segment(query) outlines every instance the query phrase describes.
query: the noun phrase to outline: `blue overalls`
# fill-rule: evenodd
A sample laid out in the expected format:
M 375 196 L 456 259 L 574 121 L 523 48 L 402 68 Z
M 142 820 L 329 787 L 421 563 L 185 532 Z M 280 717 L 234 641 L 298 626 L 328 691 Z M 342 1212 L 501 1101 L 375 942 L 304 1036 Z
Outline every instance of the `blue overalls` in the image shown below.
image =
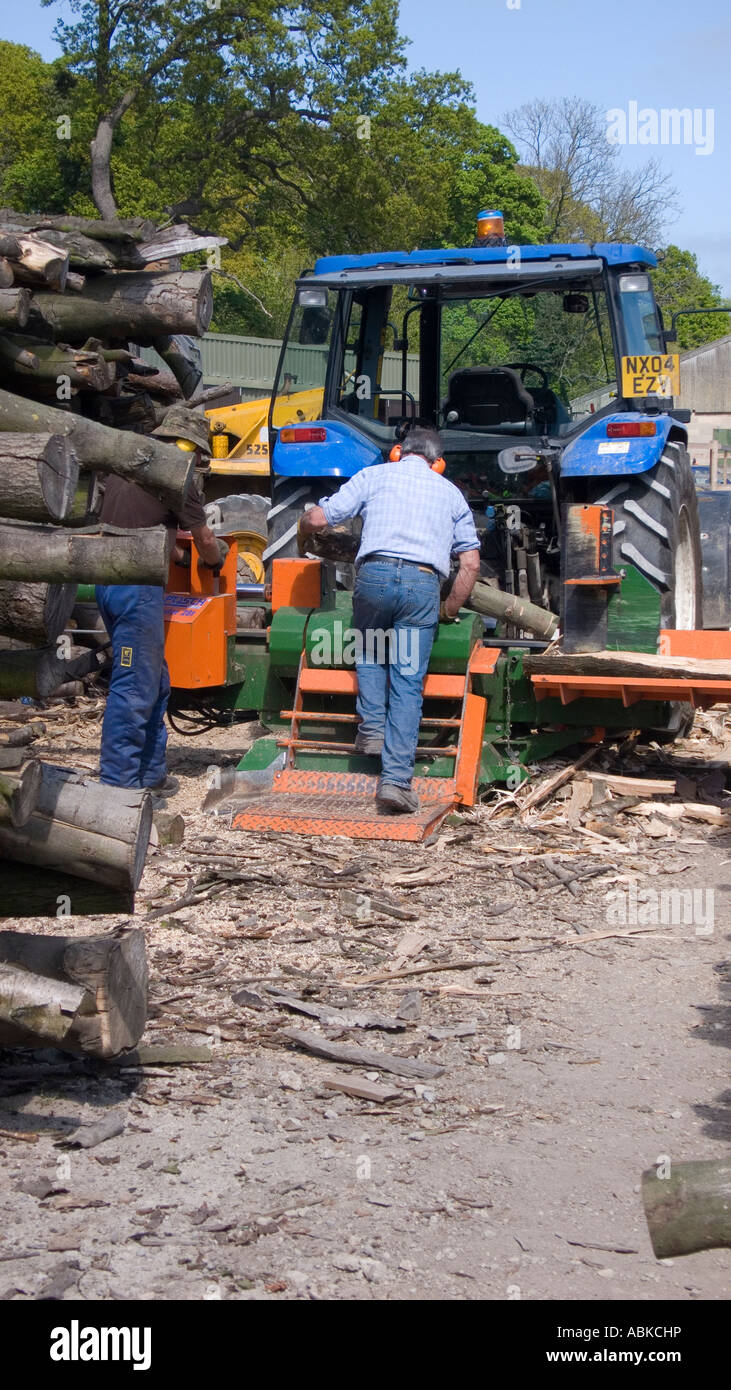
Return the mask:
M 113 666 L 102 729 L 100 764 L 100 782 L 129 788 L 158 787 L 165 781 L 167 732 L 164 719 L 170 692 L 170 679 L 164 656 L 164 590 L 161 586 L 139 585 L 96 586 L 96 600 L 113 648 Z

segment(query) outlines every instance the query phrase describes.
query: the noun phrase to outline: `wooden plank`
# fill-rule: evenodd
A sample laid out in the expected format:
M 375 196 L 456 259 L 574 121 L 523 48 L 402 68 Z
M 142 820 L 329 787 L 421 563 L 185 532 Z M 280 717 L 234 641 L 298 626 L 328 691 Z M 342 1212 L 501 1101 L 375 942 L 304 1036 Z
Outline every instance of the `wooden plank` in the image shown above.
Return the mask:
M 410 1057 L 401 1057 L 376 1050 L 357 1047 L 329 1040 L 323 1036 L 296 1029 L 283 1029 L 279 1036 L 312 1053 L 330 1060 L 355 1066 L 362 1066 L 372 1070 L 386 1071 L 400 1075 L 428 1079 L 442 1075 L 445 1068 Z

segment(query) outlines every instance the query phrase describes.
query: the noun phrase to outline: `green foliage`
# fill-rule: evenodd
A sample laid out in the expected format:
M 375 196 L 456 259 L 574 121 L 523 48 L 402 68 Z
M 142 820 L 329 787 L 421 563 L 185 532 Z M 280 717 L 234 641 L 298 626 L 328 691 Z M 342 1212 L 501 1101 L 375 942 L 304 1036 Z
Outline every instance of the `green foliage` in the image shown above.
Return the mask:
M 73 84 L 62 64 L 47 64 L 30 48 L 0 40 L 0 128 L 4 132 L 0 150 L 0 205 L 14 207 L 21 211 L 60 211 L 69 208 L 74 188 L 85 178 L 88 141 L 80 145 L 81 130 L 75 131 L 71 122 L 72 140 L 59 139 L 58 118 L 68 114 L 74 101 Z
M 666 325 L 669 326 L 672 314 L 682 309 L 724 307 L 727 303 L 717 286 L 699 272 L 696 255 L 671 244 L 658 254 L 659 267 L 651 272 L 657 301 L 663 311 Z M 731 332 L 731 318 L 721 314 L 681 316 L 677 324 L 678 338 L 675 350 L 687 350 L 715 340 Z

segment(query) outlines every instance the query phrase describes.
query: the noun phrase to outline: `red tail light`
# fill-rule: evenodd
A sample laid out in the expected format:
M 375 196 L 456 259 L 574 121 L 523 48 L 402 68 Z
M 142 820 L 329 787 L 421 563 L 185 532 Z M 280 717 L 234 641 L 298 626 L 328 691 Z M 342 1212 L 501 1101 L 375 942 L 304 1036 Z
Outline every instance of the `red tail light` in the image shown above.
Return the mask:
M 607 426 L 607 438 L 613 438 L 644 437 L 657 435 L 656 423 L 652 421 L 626 421 L 624 422 L 610 422 Z
M 281 429 L 279 433 L 280 440 L 285 443 L 304 443 L 325 442 L 327 437 L 326 429 L 321 427 L 309 427 L 307 428 L 289 428 Z

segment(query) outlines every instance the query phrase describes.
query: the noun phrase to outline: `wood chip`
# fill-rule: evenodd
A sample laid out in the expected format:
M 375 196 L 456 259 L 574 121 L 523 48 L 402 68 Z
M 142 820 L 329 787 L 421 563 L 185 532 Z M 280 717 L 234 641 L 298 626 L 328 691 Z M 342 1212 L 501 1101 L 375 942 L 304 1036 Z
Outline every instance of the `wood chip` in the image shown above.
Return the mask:
M 435 1064 L 427 1063 L 411 1057 L 401 1057 L 371 1049 L 360 1048 L 328 1040 L 320 1035 L 293 1029 L 283 1029 L 279 1036 L 316 1055 L 339 1062 L 381 1071 L 386 1071 L 405 1076 L 430 1079 L 443 1074 L 444 1068 Z

